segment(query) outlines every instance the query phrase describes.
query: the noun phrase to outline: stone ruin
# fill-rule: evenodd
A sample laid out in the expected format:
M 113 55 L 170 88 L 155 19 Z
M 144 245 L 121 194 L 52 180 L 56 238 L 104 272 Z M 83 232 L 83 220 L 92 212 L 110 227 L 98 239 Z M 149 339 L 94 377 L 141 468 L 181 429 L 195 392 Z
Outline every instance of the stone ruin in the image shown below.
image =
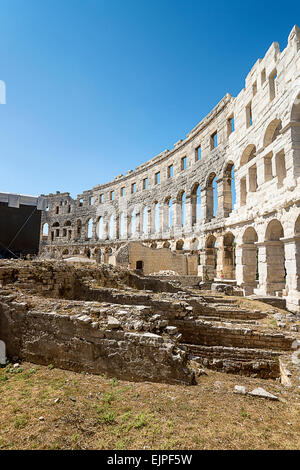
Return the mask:
M 39 261 L 0 261 L 0 326 L 1 356 L 4 363 L 4 353 L 12 360 L 25 360 L 72 370 L 106 374 L 128 380 L 166 382 L 176 384 L 194 384 L 200 367 L 264 378 L 279 378 L 286 383 L 290 380 L 284 363 L 299 367 L 300 252 L 300 31 L 296 25 L 289 35 L 287 47 L 281 52 L 278 43 L 273 43 L 264 57 L 256 62 L 246 77 L 244 89 L 235 98 L 228 93 L 202 121 L 172 148 L 109 182 L 85 191 L 74 199 L 66 192 L 40 196 L 48 207 L 42 214 Z M 287 309 L 294 314 L 279 310 L 273 306 Z M 251 296 L 251 301 L 240 296 Z M 85 259 L 86 264 L 76 262 Z M 256 300 L 264 300 L 269 306 Z
M 182 286 L 180 278 L 168 279 L 137 274 L 126 269 L 100 265 L 54 261 L 6 261 L 0 262 L 0 338 L 5 343 L 8 357 L 14 361 L 22 360 L 45 365 L 50 364 L 65 369 L 101 374 L 127 380 L 161 382 L 193 385 L 202 367 L 230 373 L 270 379 L 282 376 L 282 362 L 291 356 L 300 345 L 298 327 L 300 320 L 296 315 L 290 313 L 291 328 L 282 332 L 272 326 L 274 311 L 244 306 L 242 298 L 224 295 L 217 292 Z

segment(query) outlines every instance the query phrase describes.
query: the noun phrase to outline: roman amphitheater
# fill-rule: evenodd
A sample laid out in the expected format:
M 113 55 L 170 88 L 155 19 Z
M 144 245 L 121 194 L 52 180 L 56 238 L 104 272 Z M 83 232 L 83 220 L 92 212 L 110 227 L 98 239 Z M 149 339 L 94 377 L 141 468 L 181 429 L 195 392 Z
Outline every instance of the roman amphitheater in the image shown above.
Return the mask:
M 179 274 L 201 276 L 203 281 L 215 278 L 235 280 L 244 291 L 244 295 L 276 296 L 284 298 L 289 310 L 300 311 L 300 62 L 300 30 L 296 25 L 289 35 L 287 47 L 281 52 L 278 43 L 273 43 L 263 59 L 258 59 L 246 77 L 244 89 L 234 98 L 228 93 L 204 119 L 170 150 L 166 150 L 148 161 L 107 183 L 96 186 L 73 199 L 67 192 L 48 195 L 48 208 L 42 219 L 41 253 L 58 258 L 81 254 L 102 263 L 129 266 L 147 273 L 171 270 Z
M 218 371 L 256 378 L 280 380 L 282 384 L 297 387 L 300 367 L 300 164 L 300 29 L 295 26 L 289 36 L 287 48 L 281 52 L 277 43 L 272 44 L 264 58 L 258 60 L 246 78 L 245 87 L 236 98 L 226 95 L 207 117 L 173 148 L 108 183 L 86 191 L 75 200 L 67 193 L 50 194 L 24 201 L 21 196 L 2 194 L 6 211 L 21 211 L 15 207 L 23 200 L 22 218 L 34 213 L 43 218 L 36 231 L 41 231 L 39 257 L 31 260 L 15 255 L 0 259 L 0 364 L 6 365 L 5 353 L 13 361 L 22 360 L 77 371 L 105 374 L 125 380 L 160 382 L 175 384 L 195 384 L 199 366 Z M 13 254 L 11 241 L 6 248 Z

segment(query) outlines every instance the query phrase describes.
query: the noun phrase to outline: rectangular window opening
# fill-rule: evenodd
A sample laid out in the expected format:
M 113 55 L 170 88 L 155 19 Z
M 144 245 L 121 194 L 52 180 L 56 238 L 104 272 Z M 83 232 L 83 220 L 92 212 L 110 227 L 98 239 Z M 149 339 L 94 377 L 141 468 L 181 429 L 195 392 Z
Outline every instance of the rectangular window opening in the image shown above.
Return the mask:
M 247 128 L 251 127 L 253 123 L 252 112 L 252 103 L 250 102 L 246 107 L 246 126 Z
M 200 161 L 201 159 L 201 146 L 198 146 L 195 150 L 195 161 Z
M 215 149 L 218 145 L 218 135 L 217 131 L 215 132 L 211 135 L 210 142 L 211 146 L 211 150 Z
M 182 171 L 186 170 L 187 166 L 187 158 L 186 156 L 182 158 L 181 161 L 181 169 Z

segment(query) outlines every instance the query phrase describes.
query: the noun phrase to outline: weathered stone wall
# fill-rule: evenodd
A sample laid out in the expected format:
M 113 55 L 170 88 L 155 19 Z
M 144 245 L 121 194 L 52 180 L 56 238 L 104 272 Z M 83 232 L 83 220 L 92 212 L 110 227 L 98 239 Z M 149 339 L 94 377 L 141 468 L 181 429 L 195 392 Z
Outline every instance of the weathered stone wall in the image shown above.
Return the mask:
M 172 323 L 182 335 L 181 341 L 185 343 L 196 344 L 207 346 L 215 346 L 219 345 L 223 346 L 239 348 L 245 348 L 272 349 L 277 351 L 284 350 L 290 350 L 292 345 L 293 339 L 285 336 L 279 333 L 269 334 L 253 330 L 249 328 L 235 328 L 223 325 L 217 326 L 206 321 L 198 320 L 191 321 L 176 319 L 174 319 Z
M 139 240 L 149 247 L 196 252 L 200 258 L 199 272 L 203 279 L 216 277 L 235 278 L 246 294 L 275 295 L 286 297 L 288 308 L 300 311 L 300 162 L 300 29 L 295 26 L 289 35 L 287 47 L 281 52 L 278 43 L 273 43 L 263 58 L 258 59 L 246 77 L 244 89 L 235 97 L 227 94 L 210 113 L 183 139 L 174 144 L 174 148 L 163 152 L 125 175 L 119 175 L 111 182 L 96 186 L 72 199 L 68 193 L 48 194 L 49 210 L 44 214 L 43 223 L 49 225 L 48 235 L 43 238 L 40 251 L 45 255 L 58 257 L 84 253 L 106 264 L 124 242 Z M 233 208 L 233 177 L 235 181 L 236 202 Z M 174 260 L 170 257 L 170 270 Z M 170 224 L 170 210 L 172 214 L 172 224 Z
M 142 270 L 144 274 L 148 274 L 170 269 L 172 266 L 172 270 L 179 274 L 188 275 L 186 274 L 197 275 L 198 271 L 198 256 L 194 255 L 182 254 L 173 252 L 166 248 L 156 249 L 146 246 L 138 242 L 133 242 L 126 245 L 126 249 L 128 256 L 126 257 L 123 250 L 125 247 L 121 247 L 116 253 L 115 258 L 117 266 L 122 265 L 126 267 L 129 265 L 131 269 L 138 269 L 138 262 L 142 262 Z
M 211 368 L 228 372 L 272 378 L 279 376 L 278 356 L 292 349 L 296 343 L 298 326 L 292 325 L 289 335 L 273 330 L 274 320 L 266 312 L 248 307 L 249 302 L 239 301 L 233 297 L 225 297 L 219 294 L 200 294 L 159 279 L 137 275 L 126 270 L 105 265 L 72 265 L 57 261 L 18 261 L 0 262 L 0 339 L 6 343 L 8 356 L 14 360 L 21 359 L 43 364 L 51 363 L 62 368 L 102 373 L 130 380 L 145 380 L 174 383 L 193 383 L 192 360 Z
M 54 312 L 29 311 L 21 304 L 7 304 L 0 300 L 0 325 L 1 339 L 6 343 L 7 353 L 10 357 L 46 365 L 51 364 L 64 369 L 79 371 L 85 371 L 98 374 L 102 373 L 125 380 L 162 382 L 178 384 L 191 384 L 195 381 L 193 374 L 186 366 L 187 358 L 185 352 L 177 348 L 174 343 L 165 340 L 159 335 L 148 333 L 138 333 L 119 330 L 99 329 L 97 323 L 87 322 L 85 317 L 81 319 L 76 316 L 60 315 Z

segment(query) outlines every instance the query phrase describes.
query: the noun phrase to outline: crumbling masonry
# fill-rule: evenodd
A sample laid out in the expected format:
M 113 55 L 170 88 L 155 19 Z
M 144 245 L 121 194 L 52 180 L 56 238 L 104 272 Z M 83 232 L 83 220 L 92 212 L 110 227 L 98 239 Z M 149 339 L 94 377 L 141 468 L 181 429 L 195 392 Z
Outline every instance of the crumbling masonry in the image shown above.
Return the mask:
M 296 25 L 289 35 L 287 47 L 281 52 L 278 43 L 273 43 L 263 59 L 257 61 L 246 78 L 245 87 L 235 99 L 228 93 L 217 105 L 184 139 L 177 142 L 172 150 L 166 150 L 147 162 L 108 183 L 97 186 L 72 199 L 68 193 L 48 194 L 48 210 L 44 213 L 42 223 L 43 234 L 40 250 L 42 254 L 59 258 L 84 253 L 102 263 L 118 264 L 119 253 L 128 242 L 139 242 L 151 250 L 140 250 L 140 259 L 128 259 L 131 268 L 144 270 L 155 249 L 180 254 L 187 259 L 187 263 L 174 261 L 174 256 L 157 256 L 156 270 L 172 269 L 181 274 L 199 274 L 204 280 L 215 278 L 234 279 L 246 294 L 275 295 L 284 297 L 290 310 L 300 312 L 300 31 Z M 49 232 L 45 236 L 46 224 Z M 234 192 L 237 196 L 233 205 Z

